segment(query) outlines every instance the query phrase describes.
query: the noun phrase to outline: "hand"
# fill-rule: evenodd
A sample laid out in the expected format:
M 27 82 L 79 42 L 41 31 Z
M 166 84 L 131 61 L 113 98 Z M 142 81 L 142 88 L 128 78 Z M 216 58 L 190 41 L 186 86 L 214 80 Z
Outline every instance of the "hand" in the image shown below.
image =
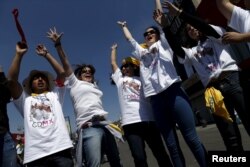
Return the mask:
M 125 27 L 127 23 L 126 22 L 126 21 L 121 22 L 123 21 L 121 21 L 116 22 L 122 27 Z
M 237 32 L 228 32 L 224 33 L 222 37 L 222 41 L 224 44 L 233 43 L 238 43 L 242 42 L 242 34 Z
M 23 56 L 27 51 L 28 49 L 27 44 L 25 48 L 24 46 L 24 43 L 20 42 L 19 41 L 16 45 L 16 52 L 19 56 Z
M 157 23 L 162 27 L 166 27 L 168 25 L 167 22 L 167 21 L 163 13 L 158 9 L 159 10 L 154 10 L 153 17 L 156 22 Z
M 118 46 L 115 42 L 111 47 L 111 50 L 116 50 Z
M 174 5 L 170 2 L 166 0 L 162 3 L 162 7 L 168 9 L 170 14 L 174 16 L 177 16 L 183 11 L 181 10 Z
M 49 32 L 46 33 L 48 34 L 47 37 L 51 39 L 55 44 L 60 43 L 62 35 L 64 34 L 62 33 L 58 34 L 55 27 L 52 29 L 51 28 Z
M 48 51 L 44 45 L 40 44 L 38 46 L 37 44 L 36 51 L 36 52 L 39 56 L 46 57 L 48 53 Z

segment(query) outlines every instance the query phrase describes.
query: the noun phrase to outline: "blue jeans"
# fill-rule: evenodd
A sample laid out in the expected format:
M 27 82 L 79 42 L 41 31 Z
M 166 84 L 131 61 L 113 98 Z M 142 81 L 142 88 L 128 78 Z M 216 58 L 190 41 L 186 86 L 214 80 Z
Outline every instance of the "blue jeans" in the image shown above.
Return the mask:
M 28 167 L 73 167 L 73 161 L 71 151 L 71 149 L 67 149 L 62 151 L 61 151 L 45 157 L 39 159 L 26 164 L 27 166 Z
M 148 167 L 147 160 L 147 158 L 145 150 L 145 142 L 147 143 L 158 163 L 158 167 L 171 167 L 172 165 L 168 155 L 165 149 L 164 143 L 163 143 L 160 132 L 156 126 L 155 122 L 148 122 L 144 121 L 146 122 L 140 122 L 127 125 L 124 125 L 123 127 L 125 138 L 126 138 L 129 145 L 130 150 L 134 159 L 135 165 L 137 167 Z
M 82 130 L 82 138 L 83 142 L 82 145 L 83 155 L 86 162 L 86 166 L 89 167 L 99 167 L 101 164 L 101 158 L 104 152 L 105 152 L 109 161 L 111 167 L 120 167 L 122 166 L 120 160 L 119 153 L 116 142 L 114 137 L 105 127 L 101 126 L 93 126 Z
M 195 126 L 195 122 L 193 114 L 188 98 L 183 90 L 180 86 L 180 83 L 174 83 L 168 88 L 164 91 L 158 94 L 151 97 L 151 102 L 153 109 L 156 122 L 163 136 L 169 150 L 174 166 L 185 166 L 185 161 L 178 142 L 177 136 L 174 130 L 176 122 L 177 123 L 182 134 L 187 144 L 191 150 L 200 166 L 207 166 L 206 157 L 207 159 L 207 153 L 196 132 Z
M 9 132 L 0 135 L 0 167 L 18 167 L 17 161 L 16 148 L 15 142 L 13 140 Z

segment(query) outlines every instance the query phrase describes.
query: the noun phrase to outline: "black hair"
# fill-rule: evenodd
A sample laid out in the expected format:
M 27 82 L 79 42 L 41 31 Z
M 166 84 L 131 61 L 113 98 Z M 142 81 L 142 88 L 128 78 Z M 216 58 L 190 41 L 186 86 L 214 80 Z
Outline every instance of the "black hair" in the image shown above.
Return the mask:
M 160 35 L 160 31 L 158 27 L 154 26 L 149 26 L 151 27 L 147 27 L 145 30 L 145 31 L 151 28 L 151 29 L 155 30 L 156 33 L 159 37 Z
M 78 79 L 79 78 L 81 74 L 83 69 L 87 67 L 91 69 L 92 75 L 94 75 L 96 70 L 95 69 L 93 65 L 89 64 L 79 64 L 75 65 L 76 67 L 74 71 L 75 77 L 76 75 Z

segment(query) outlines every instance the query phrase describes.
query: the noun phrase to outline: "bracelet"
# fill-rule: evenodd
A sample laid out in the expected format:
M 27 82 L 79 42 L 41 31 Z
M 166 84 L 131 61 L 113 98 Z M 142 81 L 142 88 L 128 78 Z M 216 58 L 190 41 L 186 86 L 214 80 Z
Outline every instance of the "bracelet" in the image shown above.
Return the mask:
M 58 42 L 53 45 L 56 47 L 61 46 L 61 42 Z

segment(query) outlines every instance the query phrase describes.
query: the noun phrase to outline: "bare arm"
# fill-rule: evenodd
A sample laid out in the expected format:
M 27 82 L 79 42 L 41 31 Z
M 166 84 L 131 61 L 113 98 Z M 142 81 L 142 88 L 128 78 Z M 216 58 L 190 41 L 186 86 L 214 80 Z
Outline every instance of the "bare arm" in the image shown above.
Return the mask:
M 245 33 L 231 32 L 227 32 L 225 33 L 224 33 L 222 37 L 222 41 L 225 43 L 237 43 L 246 42 L 250 42 L 250 33 Z
M 121 26 L 125 37 L 127 40 L 133 39 L 132 35 L 129 30 L 127 26 L 126 21 L 122 22 L 120 21 L 116 22 Z
M 21 62 L 24 55 L 27 51 L 28 48 L 22 48 L 19 41 L 16 46 L 16 52 L 11 64 L 11 65 L 8 72 L 8 79 L 11 80 L 11 93 L 13 98 L 15 99 L 19 98 L 23 90 L 21 85 L 18 81 L 19 74 L 20 72 Z
M 156 8 L 155 10 L 160 10 L 160 12 L 163 12 L 162 5 L 161 6 L 161 1 L 159 0 L 155 0 L 155 4 Z
M 44 45 L 40 44 L 36 47 L 36 53 L 40 56 L 44 57 L 50 64 L 54 70 L 57 74 L 57 79 L 61 79 L 59 80 L 64 81 L 64 71 L 62 67 L 58 62 L 50 53 Z
M 118 69 L 117 60 L 116 61 L 117 49 L 117 44 L 113 44 L 111 48 L 111 64 L 113 73 Z
M 48 38 L 50 38 L 54 43 L 56 48 L 61 61 L 63 66 L 63 68 L 65 72 L 65 74 L 67 77 L 71 75 L 73 72 L 72 68 L 64 51 L 61 44 L 61 38 L 63 34 L 64 33 L 58 34 L 55 28 L 54 29 L 50 29 L 50 31 L 46 34 L 48 34 Z
M 216 0 L 217 7 L 224 17 L 229 21 L 231 18 L 232 13 L 233 11 L 234 5 L 228 0 Z

